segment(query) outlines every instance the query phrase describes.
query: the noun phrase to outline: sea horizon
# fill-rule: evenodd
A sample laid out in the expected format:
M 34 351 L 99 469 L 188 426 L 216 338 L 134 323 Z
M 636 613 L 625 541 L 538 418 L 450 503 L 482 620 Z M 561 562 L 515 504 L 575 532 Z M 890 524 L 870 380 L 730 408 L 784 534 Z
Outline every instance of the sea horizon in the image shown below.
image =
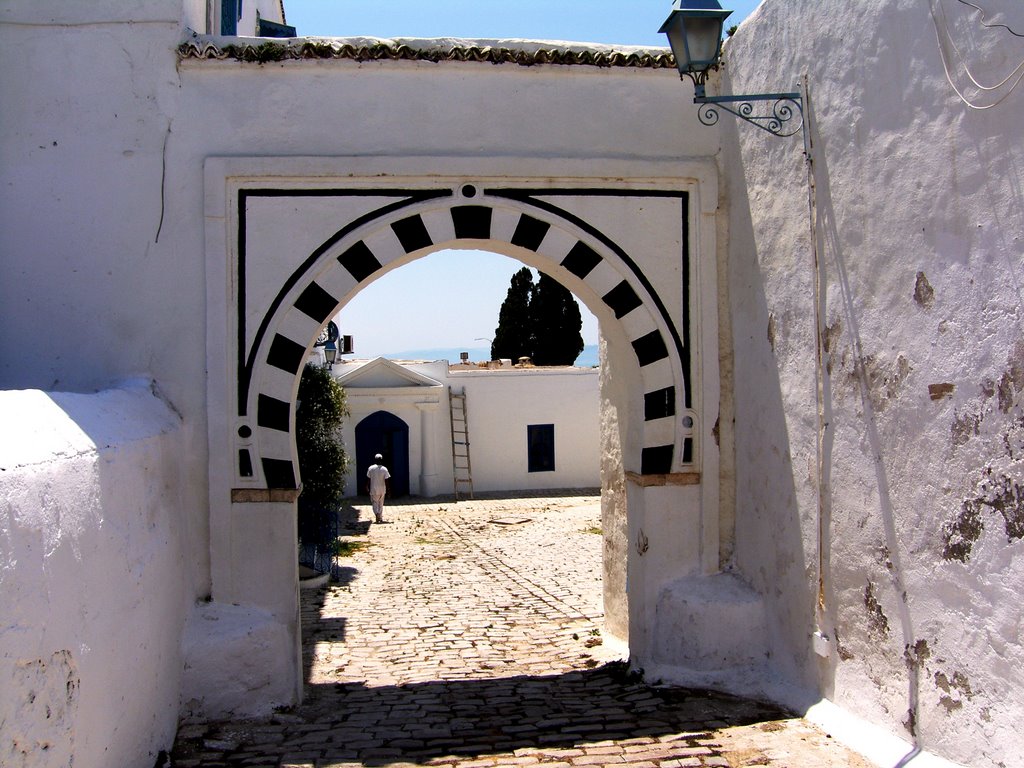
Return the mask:
M 447 360 L 451 363 L 458 363 L 461 359 L 461 353 L 468 353 L 470 363 L 486 362 L 490 360 L 490 347 L 447 347 L 425 348 L 373 354 L 360 353 L 357 346 L 352 355 L 356 359 L 379 357 L 392 360 Z M 599 353 L 597 344 L 584 345 L 583 350 L 574 363 L 574 367 L 597 367 L 599 363 Z

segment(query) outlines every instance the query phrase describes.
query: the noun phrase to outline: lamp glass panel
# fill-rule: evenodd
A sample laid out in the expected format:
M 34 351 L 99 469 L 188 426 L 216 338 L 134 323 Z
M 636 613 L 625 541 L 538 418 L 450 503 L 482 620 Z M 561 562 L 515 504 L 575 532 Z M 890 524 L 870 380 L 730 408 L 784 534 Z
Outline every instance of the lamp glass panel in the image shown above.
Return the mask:
M 676 59 L 678 69 L 682 72 L 686 72 L 690 71 L 690 58 L 686 43 L 686 33 L 684 27 L 684 19 L 677 14 L 673 19 L 666 32 L 670 46 Z
M 723 20 L 716 18 L 689 18 L 686 24 L 686 43 L 691 63 L 701 69 L 707 68 L 715 61 L 719 47 Z

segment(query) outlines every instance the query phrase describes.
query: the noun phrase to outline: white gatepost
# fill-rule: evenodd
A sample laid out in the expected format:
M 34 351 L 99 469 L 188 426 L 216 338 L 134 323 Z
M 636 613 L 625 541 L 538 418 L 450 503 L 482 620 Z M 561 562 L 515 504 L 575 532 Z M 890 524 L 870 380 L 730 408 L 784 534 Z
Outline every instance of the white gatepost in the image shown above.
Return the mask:
M 421 453 L 420 496 L 431 497 L 437 495 L 438 476 L 433 442 L 436 428 L 436 414 L 439 408 L 439 401 L 421 401 L 414 403 L 420 414 Z

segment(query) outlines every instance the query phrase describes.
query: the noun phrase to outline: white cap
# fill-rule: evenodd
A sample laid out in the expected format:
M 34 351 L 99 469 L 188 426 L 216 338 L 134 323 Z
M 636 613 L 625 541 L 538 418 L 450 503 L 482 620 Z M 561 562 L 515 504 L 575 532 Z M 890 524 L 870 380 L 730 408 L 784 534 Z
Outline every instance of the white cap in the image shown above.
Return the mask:
M 383 458 L 381 454 L 377 453 L 374 458 L 377 460 L 381 460 Z

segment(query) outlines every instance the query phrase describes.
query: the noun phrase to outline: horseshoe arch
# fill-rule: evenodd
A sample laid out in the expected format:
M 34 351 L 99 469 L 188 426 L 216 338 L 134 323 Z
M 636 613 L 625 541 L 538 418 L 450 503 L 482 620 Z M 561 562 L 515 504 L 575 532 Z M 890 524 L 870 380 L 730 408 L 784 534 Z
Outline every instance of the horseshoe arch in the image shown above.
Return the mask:
M 674 574 L 715 572 L 719 563 L 718 451 L 712 428 L 718 413 L 717 301 L 716 242 L 717 173 L 713 163 L 682 162 L 667 176 L 660 164 L 629 160 L 615 175 L 595 177 L 586 162 L 457 158 L 207 158 L 206 165 L 207 336 L 211 597 L 215 602 L 251 606 L 262 612 L 284 655 L 295 659 L 280 701 L 301 699 L 300 623 L 298 618 L 295 510 L 300 481 L 295 454 L 294 405 L 303 361 L 328 320 L 368 283 L 413 260 L 445 248 L 491 250 L 541 269 L 570 289 L 599 319 L 608 347 L 615 406 L 626 411 L 619 419 L 621 454 L 610 457 L 625 485 L 608 496 L 626 518 L 618 555 L 626 560 L 613 600 L 628 602 L 629 646 L 641 656 L 648 652 L 659 590 Z
M 235 488 L 296 489 L 299 479 L 294 453 L 293 401 L 303 360 L 323 326 L 358 289 L 400 263 L 446 247 L 480 247 L 541 264 L 545 271 L 569 283 L 590 307 L 598 296 L 606 315 L 618 322 L 630 344 L 642 383 L 643 438 L 639 458 L 632 461 L 641 475 L 663 475 L 692 469 L 695 460 L 692 368 L 688 313 L 679 327 L 636 260 L 620 245 L 594 225 L 551 202 L 561 195 L 585 195 L 581 190 L 486 188 L 467 183 L 450 188 L 419 190 L 342 226 L 326 240 L 290 275 L 264 315 L 249 347 L 238 354 Z M 642 196 L 676 197 L 685 212 L 689 196 L 684 192 L 642 192 Z M 683 247 L 683 293 L 689 293 L 688 249 Z M 266 192 L 252 191 L 241 195 L 242 202 L 251 195 Z

